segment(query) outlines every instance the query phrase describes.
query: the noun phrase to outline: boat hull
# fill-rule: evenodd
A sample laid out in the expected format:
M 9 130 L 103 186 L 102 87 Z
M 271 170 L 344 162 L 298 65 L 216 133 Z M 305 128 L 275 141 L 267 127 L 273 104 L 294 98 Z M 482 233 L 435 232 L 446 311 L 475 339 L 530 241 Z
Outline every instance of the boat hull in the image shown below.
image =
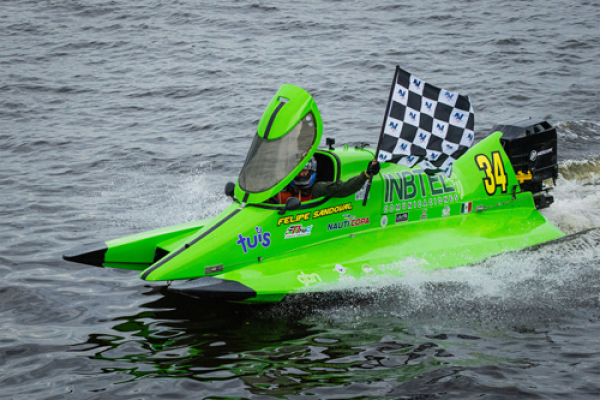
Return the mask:
M 243 283 L 243 289 L 230 286 L 228 295 L 225 286 L 208 286 L 203 283 L 194 288 L 194 279 L 186 282 L 187 290 L 174 283 L 173 289 L 196 298 L 222 298 L 247 303 L 264 303 L 282 301 L 288 294 L 310 293 L 339 290 L 358 285 L 368 285 L 413 273 L 473 264 L 493 255 L 525 248 L 564 236 L 562 232 L 547 220 L 536 210 L 529 207 L 515 207 L 509 210 L 489 210 L 428 221 L 408 223 L 394 223 L 385 229 L 379 227 L 358 233 L 341 236 L 326 242 L 307 246 L 287 253 L 265 258 L 214 278 Z
M 314 293 L 344 289 L 358 285 L 370 285 L 373 280 L 386 280 L 415 272 L 473 264 L 493 255 L 525 248 L 565 236 L 562 232 L 539 213 L 534 198 L 539 195 L 521 189 L 519 180 L 500 142 L 502 132 L 496 132 L 474 146 L 454 163 L 451 176 L 388 163 L 382 164 L 381 173 L 373 179 L 368 201 L 364 203 L 365 189 L 345 198 L 325 198 L 303 203 L 298 210 L 285 210 L 283 205 L 234 200 L 230 206 L 215 218 L 173 226 L 106 242 L 94 247 L 65 254 L 65 259 L 100 266 L 138 270 L 142 280 L 168 283 L 171 291 L 197 298 L 219 299 L 247 303 L 279 302 L 289 294 Z M 375 154 L 362 147 L 345 146 L 334 150 L 318 150 L 320 168 L 325 167 L 335 179 L 346 180 L 360 173 Z

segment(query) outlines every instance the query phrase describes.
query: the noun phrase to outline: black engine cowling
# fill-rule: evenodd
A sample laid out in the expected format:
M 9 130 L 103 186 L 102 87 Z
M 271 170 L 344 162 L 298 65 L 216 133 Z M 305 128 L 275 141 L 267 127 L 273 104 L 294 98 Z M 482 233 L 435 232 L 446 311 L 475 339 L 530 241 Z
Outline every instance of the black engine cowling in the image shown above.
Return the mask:
M 493 132 L 500 131 L 503 135 L 500 141 L 511 162 L 517 176 L 522 191 L 530 191 L 535 194 L 541 193 L 544 187 L 542 182 L 547 179 L 557 180 L 558 174 L 557 147 L 557 135 L 556 130 L 551 124 L 544 120 L 528 120 L 513 121 L 498 125 L 493 128 Z M 537 209 L 548 207 L 553 201 L 551 196 L 545 194 L 534 197 Z

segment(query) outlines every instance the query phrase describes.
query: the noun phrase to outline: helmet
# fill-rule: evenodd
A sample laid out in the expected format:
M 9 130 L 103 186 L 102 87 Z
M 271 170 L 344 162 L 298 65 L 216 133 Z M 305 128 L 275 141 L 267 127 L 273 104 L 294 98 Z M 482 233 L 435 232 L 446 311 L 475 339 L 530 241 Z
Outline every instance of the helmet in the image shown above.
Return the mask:
M 316 158 L 312 157 L 298 175 L 290 183 L 292 187 L 297 187 L 300 189 L 310 188 L 315 183 L 316 177 L 317 163 Z

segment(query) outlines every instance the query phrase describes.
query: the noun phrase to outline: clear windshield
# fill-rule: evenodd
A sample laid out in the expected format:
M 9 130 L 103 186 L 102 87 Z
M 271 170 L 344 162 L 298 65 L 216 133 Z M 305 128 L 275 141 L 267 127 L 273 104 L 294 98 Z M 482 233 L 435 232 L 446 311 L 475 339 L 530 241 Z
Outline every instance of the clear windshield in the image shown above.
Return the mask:
M 312 147 L 316 134 L 316 124 L 312 113 L 308 113 L 289 133 L 282 137 L 274 140 L 264 139 L 257 135 L 254 139 L 239 177 L 240 187 L 245 191 L 253 193 L 263 192 L 273 187 L 290 174 L 294 168 L 298 166 Z

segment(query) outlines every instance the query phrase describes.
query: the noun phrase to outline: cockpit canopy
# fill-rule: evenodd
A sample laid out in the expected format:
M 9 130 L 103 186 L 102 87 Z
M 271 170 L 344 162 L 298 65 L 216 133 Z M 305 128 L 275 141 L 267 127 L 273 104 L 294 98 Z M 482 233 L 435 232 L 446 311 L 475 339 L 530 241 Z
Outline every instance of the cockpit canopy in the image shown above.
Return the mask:
M 272 188 L 288 176 L 306 157 L 312 148 L 316 137 L 316 126 L 313 114 L 309 112 L 289 133 L 282 137 L 271 140 L 259 136 L 255 136 L 246 160 L 239 177 L 239 185 L 245 191 L 252 193 L 263 192 Z
M 253 140 L 244 165 L 240 173 L 236 190 L 236 197 L 248 196 L 248 202 L 261 202 L 273 196 L 287 185 L 313 155 L 317 148 L 322 134 L 322 121 L 315 102 L 309 94 L 301 88 L 290 85 L 283 85 L 269 104 L 258 125 L 257 133 Z

